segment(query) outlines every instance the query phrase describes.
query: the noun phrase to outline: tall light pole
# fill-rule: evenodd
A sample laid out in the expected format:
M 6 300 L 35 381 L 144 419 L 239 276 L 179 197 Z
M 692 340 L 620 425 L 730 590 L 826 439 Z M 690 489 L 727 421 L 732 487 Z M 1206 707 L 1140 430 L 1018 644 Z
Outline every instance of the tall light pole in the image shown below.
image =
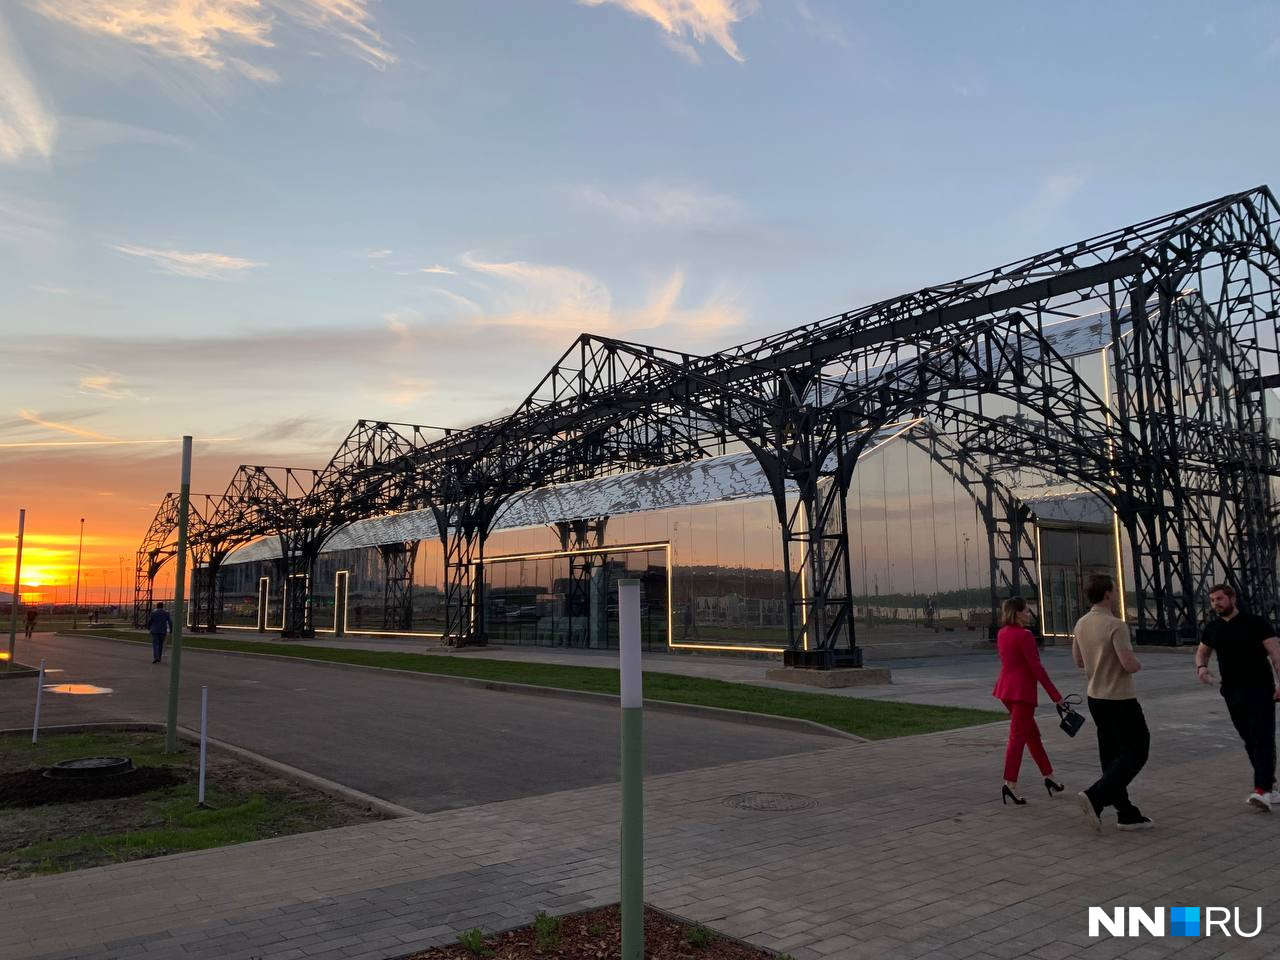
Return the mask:
M 125 560 L 125 556 L 118 555 L 118 580 L 117 605 L 119 612 L 123 613 L 123 567 Z
M 181 476 L 178 522 L 178 533 L 172 627 L 171 669 L 166 734 L 166 753 L 177 753 L 177 724 L 182 644 L 182 630 L 185 620 L 185 589 L 192 447 L 192 436 L 183 436 L 182 445 Z
M 14 662 L 16 641 L 17 615 L 20 597 L 20 582 L 25 520 L 25 509 L 20 509 L 15 567 L 14 585 L 11 604 L 10 630 L 8 652 L 8 662 L 11 666 Z
M 79 546 L 77 564 L 77 571 L 75 591 L 75 598 L 73 612 L 73 629 L 78 629 L 79 597 L 81 570 L 81 564 L 83 548 L 83 536 L 85 519 L 81 518 L 80 523 Z

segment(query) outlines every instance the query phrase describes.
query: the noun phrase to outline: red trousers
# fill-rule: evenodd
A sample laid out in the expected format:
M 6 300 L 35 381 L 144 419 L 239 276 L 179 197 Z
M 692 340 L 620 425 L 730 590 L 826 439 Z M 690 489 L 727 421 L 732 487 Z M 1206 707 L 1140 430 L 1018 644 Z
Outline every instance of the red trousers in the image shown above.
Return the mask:
M 1006 700 L 1002 701 L 1010 713 L 1010 729 L 1005 757 L 1004 776 L 1005 780 L 1014 782 L 1018 780 L 1024 747 L 1028 748 L 1043 777 L 1049 776 L 1053 769 L 1043 745 L 1039 729 L 1034 716 L 1034 704 Z

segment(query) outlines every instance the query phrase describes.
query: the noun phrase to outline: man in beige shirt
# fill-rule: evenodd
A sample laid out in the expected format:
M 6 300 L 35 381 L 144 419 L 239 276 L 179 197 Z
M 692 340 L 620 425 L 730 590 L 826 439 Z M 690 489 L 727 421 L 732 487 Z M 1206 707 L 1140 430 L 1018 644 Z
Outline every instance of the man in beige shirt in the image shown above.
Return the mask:
M 1133 675 L 1140 670 L 1140 664 L 1133 652 L 1127 625 L 1114 614 L 1114 583 L 1109 575 L 1091 575 L 1086 582 L 1085 593 L 1092 607 L 1077 623 L 1074 630 L 1072 652 L 1076 665 L 1085 670 L 1088 678 L 1088 706 L 1096 728 L 1102 774 L 1098 781 L 1078 795 L 1081 811 L 1092 829 L 1101 831 L 1101 812 L 1109 805 L 1116 809 L 1118 830 L 1127 831 L 1151 829 L 1154 824 L 1129 800 L 1127 788 L 1148 760 L 1150 736 L 1143 712 L 1137 699 Z

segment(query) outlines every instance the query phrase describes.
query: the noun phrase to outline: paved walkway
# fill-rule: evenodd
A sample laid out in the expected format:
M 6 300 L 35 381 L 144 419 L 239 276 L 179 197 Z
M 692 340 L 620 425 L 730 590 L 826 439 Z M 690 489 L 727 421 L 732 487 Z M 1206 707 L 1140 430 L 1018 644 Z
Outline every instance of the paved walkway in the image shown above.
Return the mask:
M 1249 784 L 1247 765 L 1216 694 L 1183 681 L 1176 691 L 1146 701 L 1155 740 L 1151 762 L 1132 792 L 1159 828 L 1146 834 L 1090 833 L 1080 825 L 1072 800 L 1028 789 L 1029 805 L 1005 808 L 997 802 L 1003 731 L 997 726 L 740 762 L 650 778 L 646 791 L 648 899 L 661 907 L 797 957 L 1062 960 L 1260 958 L 1280 951 L 1280 901 L 1274 867 L 1280 860 L 1280 817 L 1251 813 L 1242 801 Z M 458 931 L 477 925 L 490 930 L 526 921 L 538 910 L 567 911 L 616 900 L 617 788 L 606 785 L 380 823 L 4 884 L 0 889 L 0 956 L 17 960 L 160 958 L 383 960 L 428 944 L 451 942 Z M 1263 907 L 1264 932 L 1254 939 L 1089 939 L 1086 919 L 1089 905 Z M 1097 768 L 1091 740 L 1045 731 L 1058 774 L 1074 789 L 1088 782 Z M 796 813 L 749 811 L 724 804 L 729 797 L 758 791 L 791 793 L 814 805 Z

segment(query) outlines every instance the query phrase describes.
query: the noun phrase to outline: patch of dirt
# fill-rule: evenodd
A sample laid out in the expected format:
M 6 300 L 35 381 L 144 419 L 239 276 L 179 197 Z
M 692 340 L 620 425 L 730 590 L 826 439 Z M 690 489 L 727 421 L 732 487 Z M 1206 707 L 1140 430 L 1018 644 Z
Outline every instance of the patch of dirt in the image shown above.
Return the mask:
M 184 782 L 187 778 L 179 771 L 164 767 L 141 767 L 119 776 L 64 779 L 53 779 L 46 777 L 40 768 L 0 774 L 0 808 L 35 807 L 47 804 L 70 803 L 127 797 Z
M 479 954 L 460 944 L 438 947 L 411 955 L 403 960 L 474 960 L 478 957 L 488 957 L 492 960 L 612 960 L 620 955 L 621 943 L 621 922 L 619 909 L 616 905 L 560 918 L 559 945 L 539 948 L 533 925 L 484 939 L 487 952 Z M 704 947 L 690 944 L 690 935 L 698 926 L 676 920 L 647 907 L 645 913 L 645 960 L 762 960 L 780 956 L 774 952 L 733 941 L 702 928 L 700 932 L 709 933 L 709 939 Z
M 210 820 L 194 814 L 198 767 L 196 750 L 184 742 L 176 755 L 162 755 L 164 735 L 150 732 L 104 733 L 98 736 L 50 734 L 37 749 L 17 738 L 0 739 L 0 881 L 188 850 L 183 836 L 202 830 L 222 831 L 224 844 L 357 824 L 383 819 L 382 815 L 362 805 L 329 797 L 294 781 L 222 753 L 211 752 L 208 757 L 207 782 Z M 134 773 L 94 782 L 54 781 L 41 776 L 43 766 L 69 754 L 58 742 L 63 736 L 76 739 L 76 756 L 104 755 L 131 756 L 137 766 Z M 258 801 L 257 811 L 235 812 L 243 805 L 251 806 Z M 123 849 L 120 840 L 133 842 Z

